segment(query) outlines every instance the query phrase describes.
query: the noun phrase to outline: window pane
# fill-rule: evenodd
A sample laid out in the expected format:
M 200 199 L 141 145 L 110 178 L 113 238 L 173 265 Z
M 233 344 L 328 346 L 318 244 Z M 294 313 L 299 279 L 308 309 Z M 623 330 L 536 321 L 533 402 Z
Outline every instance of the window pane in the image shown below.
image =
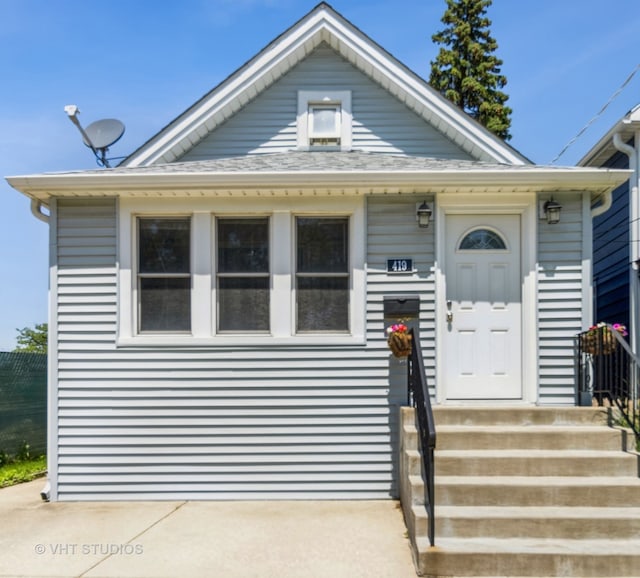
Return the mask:
M 269 253 L 268 249 L 269 229 L 269 223 L 267 217 L 258 219 L 218 219 L 218 273 L 245 272 L 262 272 L 267 273 L 269 269 Z
M 348 317 L 349 301 L 349 278 L 323 278 L 303 277 L 297 279 L 297 303 L 298 307 L 297 328 L 298 332 L 311 331 L 348 331 L 349 325 Z
M 269 277 L 247 278 L 230 277 L 232 278 L 220 278 L 218 290 L 219 296 L 219 331 L 269 331 Z
M 297 273 L 348 273 L 348 238 L 349 222 L 348 218 L 306 218 L 298 217 L 297 222 Z
M 190 273 L 190 222 L 189 218 L 177 219 L 142 218 L 138 220 L 139 238 L 139 273 Z
M 324 108 L 316 107 L 311 108 L 312 130 L 312 135 L 317 137 L 326 136 L 333 136 L 337 134 L 338 108 L 336 107 L 328 107 Z
M 459 250 L 506 250 L 507 248 L 503 239 L 496 233 L 490 230 L 484 229 L 477 229 L 467 234 L 461 242 L 459 246 Z
M 190 278 L 140 278 L 140 331 L 189 331 L 191 326 L 190 287 Z

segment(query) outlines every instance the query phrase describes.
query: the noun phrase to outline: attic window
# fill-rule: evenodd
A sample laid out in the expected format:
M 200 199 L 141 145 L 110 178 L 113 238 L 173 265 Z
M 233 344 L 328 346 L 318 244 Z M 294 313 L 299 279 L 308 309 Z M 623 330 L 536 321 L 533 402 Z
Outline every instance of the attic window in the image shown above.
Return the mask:
M 320 104 L 311 104 L 308 111 L 309 135 L 309 142 L 310 146 L 339 146 L 341 141 L 340 137 L 341 131 L 341 108 L 340 104 L 332 104 L 328 105 Z
M 298 148 L 305 150 L 326 148 L 327 149 L 351 150 L 351 91 L 298 91 L 297 139 Z

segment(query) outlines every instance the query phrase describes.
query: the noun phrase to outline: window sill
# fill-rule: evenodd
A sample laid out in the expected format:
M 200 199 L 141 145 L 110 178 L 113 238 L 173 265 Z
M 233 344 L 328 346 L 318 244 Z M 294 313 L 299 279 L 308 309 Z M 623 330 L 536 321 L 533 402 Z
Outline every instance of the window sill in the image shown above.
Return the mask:
M 217 348 L 229 348 L 233 347 L 254 348 L 338 346 L 362 346 L 366 344 L 365 336 L 360 335 L 334 334 L 316 335 L 297 335 L 289 337 L 280 337 L 248 335 L 205 337 L 194 337 L 190 335 L 148 335 L 132 337 L 122 337 L 117 339 L 115 347 L 122 348 L 136 347 Z

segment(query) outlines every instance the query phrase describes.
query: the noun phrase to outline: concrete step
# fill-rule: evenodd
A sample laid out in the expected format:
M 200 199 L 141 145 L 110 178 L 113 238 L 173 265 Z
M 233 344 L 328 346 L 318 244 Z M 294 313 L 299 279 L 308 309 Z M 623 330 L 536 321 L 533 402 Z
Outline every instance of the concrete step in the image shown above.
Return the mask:
M 440 538 L 450 537 L 467 538 L 526 538 L 563 539 L 569 537 L 573 539 L 597 540 L 602 538 L 623 540 L 633 536 L 640 537 L 640 508 L 620 507 L 616 508 L 596 507 L 472 507 L 438 506 L 436 510 L 436 535 Z M 418 523 L 426 536 L 426 525 L 428 520 L 425 509 L 416 507 L 420 514 L 415 516 Z
M 416 449 L 414 450 L 405 450 L 407 473 L 412 476 L 421 476 L 423 468 L 423 457 L 421 453 Z
M 605 408 L 579 407 L 550 407 L 528 406 L 482 407 L 434 406 L 433 410 L 436 428 L 446 425 L 486 426 L 515 425 L 521 426 L 530 425 L 605 425 L 608 421 L 608 414 Z
M 483 476 L 442 476 L 437 473 L 435 480 L 435 505 L 466 506 L 499 506 L 578 507 L 590 506 L 613 507 L 640 507 L 640 479 L 636 477 L 581 477 Z
M 623 431 L 607 426 L 608 413 L 598 408 L 547 408 L 529 407 L 479 408 L 437 406 L 434 410 L 437 428 L 435 496 L 436 548 L 430 548 L 427 540 L 428 515 L 424 503 L 425 491 L 418 437 L 411 411 L 402 414 L 402 467 L 405 474 L 403 506 L 419 575 L 454 577 L 459 576 L 564 576 L 605 577 L 640 576 L 640 458 L 629 450 Z
M 519 538 L 505 539 L 482 538 L 440 538 L 434 548 L 430 548 L 427 540 L 418 538 L 418 567 L 423 575 L 440 576 L 581 576 L 588 577 L 637 576 L 640 565 L 640 540 L 619 540 L 603 539 L 593 540 L 523 539 Z
M 436 450 L 435 457 L 438 475 L 449 476 L 600 476 L 604 473 L 609 476 L 638 476 L 638 456 L 618 451 L 554 450 L 498 450 Z
M 437 447 L 444 450 L 453 449 L 508 449 L 591 450 L 595 449 L 617 451 L 623 450 L 624 440 L 619 430 L 601 426 L 582 425 L 564 426 L 560 425 L 530 426 L 481 426 L 442 425 L 437 429 Z M 404 428 L 411 428 L 408 424 Z

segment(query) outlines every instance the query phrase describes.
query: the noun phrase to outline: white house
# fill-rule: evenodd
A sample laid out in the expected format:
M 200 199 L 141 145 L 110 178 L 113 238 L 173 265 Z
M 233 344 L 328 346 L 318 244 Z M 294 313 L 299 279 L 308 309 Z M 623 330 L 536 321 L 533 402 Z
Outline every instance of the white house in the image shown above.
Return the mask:
M 625 170 L 536 166 L 433 91 L 428 84 L 323 2 L 132 154 L 115 169 L 8 177 L 9 184 L 32 199 L 35 212 L 48 206 L 50 233 L 50 351 L 49 470 L 52 500 L 287 498 L 383 498 L 397 495 L 398 407 L 406 402 L 405 364 L 389 354 L 384 328 L 401 316 L 392 309 L 395 302 L 414 304 L 435 404 L 572 405 L 575 401 L 572 337 L 591 323 L 591 208 L 629 176 Z M 561 205 L 560 222 L 548 223 L 544 205 L 552 200 Z M 416 215 L 420 207 L 432 211 L 428 227 L 421 226 Z

